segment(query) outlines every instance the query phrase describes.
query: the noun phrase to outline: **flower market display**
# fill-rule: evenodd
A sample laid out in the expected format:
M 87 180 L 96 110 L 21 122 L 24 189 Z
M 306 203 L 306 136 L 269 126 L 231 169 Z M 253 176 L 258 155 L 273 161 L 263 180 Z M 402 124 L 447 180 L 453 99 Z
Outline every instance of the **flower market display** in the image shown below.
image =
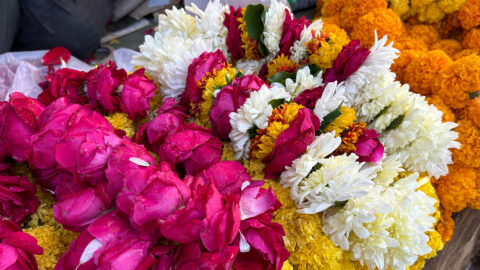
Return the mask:
M 159 16 L 158 25 L 153 36 L 147 36 L 133 60 L 136 70 L 129 73 L 110 62 L 86 72 L 63 68 L 56 70 L 51 67 L 37 99 L 16 92 L 0 104 L 0 215 L 0 269 L 373 269 L 422 269 L 426 259 L 436 256 L 453 230 L 450 214 L 478 200 L 476 177 L 476 123 L 474 102 L 479 93 L 474 91 L 480 78 L 465 79 L 466 74 L 478 74 L 475 55 L 453 60 L 440 51 L 428 52 L 426 42 L 438 42 L 422 28 L 406 31 L 401 19 L 417 15 L 420 21 L 434 20 L 428 10 L 441 9 L 445 21 L 470 1 L 434 1 L 427 5 L 409 6 L 402 16 L 386 7 L 405 5 L 401 2 L 326 1 L 323 5 L 332 17 L 313 21 L 295 18 L 287 6 L 274 0 L 270 6 L 257 5 L 235 8 L 213 1 L 202 11 L 194 5 L 181 9 L 174 8 Z M 465 119 L 458 122 L 450 108 L 463 113 Z M 409 49 L 416 44 L 425 45 L 425 51 Z M 439 68 L 427 69 L 425 62 L 437 63 Z M 385 17 L 394 27 L 378 25 Z M 397 49 L 396 40 L 405 40 L 404 47 Z M 448 47 L 445 41 L 436 47 Z M 361 23 L 373 18 L 374 23 Z M 339 19 L 347 23 L 335 25 Z

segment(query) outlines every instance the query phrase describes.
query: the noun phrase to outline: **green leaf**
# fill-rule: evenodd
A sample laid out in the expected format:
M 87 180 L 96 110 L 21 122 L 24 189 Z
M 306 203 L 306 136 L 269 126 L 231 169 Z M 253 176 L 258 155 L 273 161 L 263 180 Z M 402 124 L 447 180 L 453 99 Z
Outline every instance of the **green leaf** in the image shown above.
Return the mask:
M 249 133 L 249 138 L 251 139 L 253 138 L 257 135 L 257 131 L 258 127 L 254 125 L 255 126 L 253 126 L 247 130 L 248 135 Z
M 243 74 L 241 71 L 237 71 L 236 76 L 235 74 L 235 78 L 238 78 L 244 75 Z
M 335 201 L 335 204 L 333 204 L 337 207 L 341 207 L 345 206 L 348 201 L 346 200 L 344 201 Z
M 470 99 L 474 99 L 478 97 L 479 95 L 479 91 L 474 91 L 476 92 L 470 92 L 469 95 Z
M 401 115 L 399 116 L 392 121 L 387 127 L 385 131 L 387 131 L 395 129 L 402 123 L 405 117 L 405 115 Z
M 269 103 L 274 109 L 281 105 L 281 104 L 285 103 L 285 99 L 281 98 L 282 99 L 274 99 L 270 101 L 269 102 Z
M 283 71 L 281 71 L 276 73 L 269 78 L 268 79 L 269 84 L 271 84 L 275 82 L 282 83 L 280 84 L 285 85 L 285 80 L 288 78 L 295 80 L 296 76 L 296 71 L 295 73 L 291 73 Z
M 376 119 L 385 113 L 391 106 L 392 105 L 387 105 L 389 106 L 386 106 L 378 113 L 377 114 L 374 118 L 374 120 Z
M 311 174 L 319 169 L 324 165 L 322 164 L 318 162 L 318 163 L 315 164 L 312 168 L 308 174 L 306 178 L 308 178 Z
M 323 119 L 321 123 L 320 130 L 321 131 L 323 132 L 330 123 L 332 122 L 341 115 L 341 111 L 340 111 L 342 104 L 343 106 L 343 101 L 335 110 L 327 114 Z
M 244 18 L 246 25 L 246 29 L 249 36 L 250 37 L 258 42 L 258 47 L 260 52 L 265 58 L 269 53 L 264 43 L 264 39 L 263 35 L 264 29 L 264 23 L 266 10 L 265 5 L 259 4 L 257 5 L 248 5 L 245 11 Z

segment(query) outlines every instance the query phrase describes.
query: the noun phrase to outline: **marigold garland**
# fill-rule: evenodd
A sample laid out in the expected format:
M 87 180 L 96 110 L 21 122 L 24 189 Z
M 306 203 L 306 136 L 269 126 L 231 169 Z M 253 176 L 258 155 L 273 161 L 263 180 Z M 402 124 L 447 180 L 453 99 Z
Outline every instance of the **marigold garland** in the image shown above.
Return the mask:
M 453 150 L 452 154 L 454 162 L 461 165 L 475 168 L 480 167 L 480 155 L 477 154 L 480 152 L 480 131 L 476 127 L 472 121 L 466 119 L 458 121 L 458 126 L 455 130 L 458 132 L 459 136 L 457 140 L 461 143 L 461 148 Z
M 361 43 L 369 46 L 373 45 L 374 39 L 374 34 L 376 30 L 378 36 L 388 35 L 389 40 L 396 40 L 401 36 L 405 34 L 405 30 L 401 21 L 399 17 L 390 9 L 384 9 L 378 8 L 372 10 L 363 16 L 359 18 L 354 26 L 352 31 L 350 34 L 352 39 L 360 40 Z

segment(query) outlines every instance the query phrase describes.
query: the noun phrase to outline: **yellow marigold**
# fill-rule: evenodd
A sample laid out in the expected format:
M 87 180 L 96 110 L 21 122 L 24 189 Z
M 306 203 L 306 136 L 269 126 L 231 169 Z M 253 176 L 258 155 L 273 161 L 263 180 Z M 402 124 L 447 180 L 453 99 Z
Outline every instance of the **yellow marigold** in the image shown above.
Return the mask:
M 476 197 L 472 200 L 470 202 L 468 206 L 474 209 L 480 210 L 480 169 L 478 168 L 476 169 L 475 170 L 476 174 L 476 178 L 475 181 L 477 193 Z
M 387 0 L 388 4 L 388 7 L 392 9 L 397 15 L 403 19 L 406 19 L 412 15 L 412 11 L 409 4 L 409 1 L 401 0 Z
M 327 126 L 324 131 L 327 132 L 335 131 L 336 135 L 336 136 L 340 136 L 341 133 L 353 124 L 356 119 L 356 113 L 354 109 L 346 106 L 342 106 L 340 109 L 341 115 L 338 117 Z
M 455 129 L 459 136 L 457 141 L 461 143 L 460 149 L 452 149 L 452 153 L 453 159 L 456 164 L 477 168 L 480 167 L 480 155 L 477 153 L 480 153 L 480 133 L 472 121 L 466 119 L 458 121 L 458 125 Z
M 160 88 L 159 84 L 155 83 L 157 84 L 157 89 L 154 94 L 154 97 L 150 100 L 149 109 L 150 112 L 154 112 L 158 110 L 161 106 L 163 101 L 163 97 L 160 91 L 159 86 Z
M 468 108 L 468 119 L 472 121 L 477 127 L 478 128 L 480 128 L 480 101 L 478 98 L 474 98 L 476 99 L 471 100 L 469 105 Z
M 465 36 L 462 42 L 462 44 L 465 48 L 470 49 L 477 50 L 475 51 L 480 51 L 480 29 L 474 28 L 475 29 L 471 29 Z
M 36 194 L 40 202 L 36 212 L 27 217 L 26 221 L 24 223 L 24 227 L 35 227 L 46 224 L 55 226 L 56 222 L 53 216 L 53 209 L 52 209 L 54 202 L 52 194 L 43 191 L 39 185 L 37 185 L 37 189 Z
M 439 96 L 435 95 L 432 95 L 426 98 L 426 100 L 431 104 L 435 106 L 438 110 L 442 111 L 442 120 L 446 122 L 447 121 L 451 122 L 455 122 L 455 115 L 451 109 L 447 106 Z
M 248 35 L 246 22 L 244 19 L 245 12 L 246 8 L 242 8 L 242 16 L 237 18 L 237 21 L 241 24 L 239 24 L 238 28 L 241 32 L 242 49 L 243 48 L 244 49 L 246 58 L 252 60 L 258 60 L 262 58 L 260 51 L 259 52 L 257 41 L 252 38 Z
M 343 8 L 345 0 L 325 0 L 322 9 L 322 13 L 324 17 L 326 17 L 333 16 L 338 14 L 339 15 L 342 8 Z
M 379 8 L 371 11 L 358 19 L 353 27 L 353 31 L 351 33 L 351 38 L 359 40 L 365 46 L 372 46 L 374 43 L 374 33 L 376 29 L 377 34 L 380 38 L 387 34 L 390 41 L 396 40 L 400 37 L 405 33 L 405 29 L 403 28 L 403 24 L 398 16 L 390 9 L 383 9 Z
M 391 69 L 396 75 L 396 79 L 401 82 L 405 83 L 404 79 L 405 75 L 405 69 L 410 62 L 415 58 L 422 54 L 422 51 L 418 50 L 405 50 L 403 51 L 402 51 L 399 57 L 395 59 L 393 65 L 392 63 Z
M 434 80 L 434 84 L 431 93 L 439 95 L 448 106 L 455 109 L 461 108 L 467 106 L 470 100 L 470 94 L 480 90 L 480 57 L 475 55 L 471 55 L 457 60 L 447 67 L 441 70 Z
M 283 265 L 281 269 L 282 270 L 291 270 L 295 269 L 293 267 L 288 260 L 286 260 Z
M 433 79 L 437 76 L 438 73 L 453 62 L 449 56 L 444 52 L 440 50 L 433 50 L 422 54 L 412 60 L 407 66 L 403 75 L 404 82 L 409 84 L 412 91 L 423 95 L 430 95 L 433 83 Z
M 324 70 L 331 68 L 334 60 L 335 60 L 340 52 L 341 52 L 342 48 L 350 42 L 349 38 L 342 35 L 338 35 L 334 33 L 330 33 L 328 38 L 320 43 L 320 47 L 313 51 L 309 57 L 309 63 L 314 64 L 318 66 Z
M 445 13 L 438 5 L 438 3 L 434 2 L 426 6 L 421 7 L 420 9 L 416 10 L 419 20 L 423 22 L 432 23 L 440 21 L 444 18 L 446 14 Z
M 338 25 L 324 22 L 323 29 L 322 27 L 322 32 L 326 33 L 328 35 L 332 34 L 332 33 L 340 36 L 344 40 L 349 39 L 349 37 L 348 33 L 344 29 L 339 26 Z
M 196 115 L 196 119 L 199 124 L 206 127 L 210 127 L 209 115 L 211 110 L 214 99 L 214 91 L 223 87 L 231 83 L 231 82 L 235 77 L 237 73 L 237 70 L 229 65 L 229 66 L 223 68 L 218 71 L 214 69 L 210 75 L 205 76 L 205 80 L 199 81 L 199 86 L 203 87 L 202 93 L 202 97 L 203 101 L 200 105 L 200 111 L 199 115 Z
M 455 60 L 457 60 L 464 57 L 472 55 L 479 55 L 479 52 L 475 50 L 471 49 L 463 49 L 455 54 L 453 58 Z
M 116 112 L 105 117 L 115 129 L 121 130 L 125 132 L 127 137 L 132 138 L 135 134 L 136 130 L 134 121 L 128 118 L 126 114 L 124 113 Z
M 439 0 L 441 1 L 437 1 L 439 8 L 446 13 L 451 13 L 459 10 L 461 7 L 466 1 L 467 0 Z
M 261 160 L 253 159 L 247 159 L 242 161 L 243 166 L 244 166 L 253 179 L 257 180 L 261 180 L 264 179 L 264 175 L 263 170 L 265 166 L 265 165 Z
M 249 152 L 250 157 L 258 159 L 262 159 L 269 155 L 273 150 L 276 140 L 280 133 L 287 129 L 292 121 L 296 118 L 299 109 L 303 108 L 303 106 L 296 103 L 290 103 L 286 104 L 283 104 L 273 110 L 272 114 L 269 119 L 268 125 L 265 129 L 259 130 L 257 135 L 251 140 L 250 153 Z
M 232 145 L 227 142 L 223 142 L 223 148 L 221 160 L 223 161 L 228 160 L 235 160 L 235 152 L 232 146 Z
M 336 25 L 340 25 L 340 16 L 339 14 L 335 14 L 337 15 L 327 17 L 323 17 L 321 18 L 324 23 Z
M 439 40 L 439 34 L 436 29 L 432 26 L 423 24 L 419 24 L 412 27 L 409 31 L 409 35 L 414 39 L 420 40 L 424 42 L 427 46 L 429 46 Z
M 336 153 L 339 154 L 347 153 L 348 154 L 356 151 L 356 149 L 355 144 L 358 140 L 363 134 L 364 129 L 367 129 L 367 124 L 361 121 L 357 123 L 353 123 L 348 129 L 341 133 L 342 142 L 340 146 L 337 148 Z
M 291 60 L 288 56 L 285 56 L 282 52 L 282 54 L 278 56 L 272 61 L 268 62 L 267 66 L 268 72 L 268 73 L 266 77 L 269 78 L 272 76 L 276 73 L 281 71 L 290 72 L 295 72 L 299 67 L 299 65 L 295 62 Z
M 347 30 L 347 31 L 351 31 L 354 26 L 359 18 L 372 10 L 377 8 L 386 9 L 387 7 L 387 2 L 384 0 L 345 0 L 344 5 L 342 9 L 340 14 L 341 22 L 341 26 Z
M 274 213 L 273 221 L 281 224 L 285 231 L 286 235 L 284 239 L 286 247 L 290 252 L 289 263 L 296 269 L 356 269 L 363 269 L 359 264 L 350 260 L 350 253 L 344 251 L 333 243 L 330 238 L 323 233 L 321 215 L 311 215 L 298 213 L 294 202 L 290 197 L 290 193 L 288 188 L 284 188 L 276 181 L 267 180 L 264 187 L 272 187 L 282 205 L 281 208 Z
M 443 243 L 445 243 L 449 241 L 450 240 L 453 233 L 454 227 L 454 222 L 451 216 L 453 212 L 446 211 L 445 209 L 441 209 L 441 218 L 439 222 L 437 224 L 436 229 L 440 234 L 442 238 Z
M 436 191 L 442 205 L 447 211 L 454 212 L 458 212 L 464 209 L 472 200 L 476 198 L 477 193 L 475 180 L 476 176 L 475 171 L 471 168 L 454 164 L 449 166 L 449 174 L 440 178 L 435 184 Z
M 469 30 L 476 27 L 480 25 L 480 1 L 476 0 L 467 0 L 461 7 L 459 10 L 458 14 L 458 18 L 463 29 Z
M 433 45 L 429 48 L 432 50 L 441 50 L 443 51 L 452 58 L 454 55 L 462 49 L 462 45 L 456 40 L 452 39 L 444 39 L 436 42 L 432 44 Z
M 43 248 L 43 255 L 35 255 L 38 265 L 38 269 L 43 270 L 53 270 L 57 262 L 60 258 L 67 250 L 71 242 L 77 238 L 78 233 L 73 232 L 64 230 L 60 224 L 55 225 L 45 225 L 37 227 L 25 229 L 24 232 L 29 234 L 36 238 L 39 246 Z

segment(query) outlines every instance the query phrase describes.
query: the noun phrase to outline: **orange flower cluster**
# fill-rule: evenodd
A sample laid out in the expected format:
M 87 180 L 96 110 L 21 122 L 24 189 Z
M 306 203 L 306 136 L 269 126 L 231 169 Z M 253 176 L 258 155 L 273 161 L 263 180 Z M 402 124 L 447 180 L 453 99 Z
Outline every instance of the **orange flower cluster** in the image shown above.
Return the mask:
M 337 24 L 346 29 L 352 40 L 359 39 L 363 45 L 370 46 L 374 43 L 374 31 L 380 37 L 386 34 L 388 38 L 401 53 L 390 69 L 396 73 L 398 81 L 409 84 L 412 91 L 426 96 L 429 103 L 437 107 L 443 114 L 443 121 L 458 121 L 457 131 L 459 135 L 458 141 L 462 144 L 461 148 L 452 150 L 454 164 L 449 167 L 449 174 L 433 182 L 440 200 L 442 213 L 436 229 L 441 233 L 443 241 L 448 241 L 453 231 L 454 224 L 451 214 L 460 211 L 466 207 L 480 209 L 480 39 L 480 0 L 470 0 L 428 1 L 430 10 L 418 11 L 420 1 L 407 5 L 409 1 L 395 0 L 377 0 L 373 1 L 363 0 L 319 0 L 317 8 L 317 15 L 327 22 Z M 345 138 L 344 143 L 347 148 L 348 138 Z

